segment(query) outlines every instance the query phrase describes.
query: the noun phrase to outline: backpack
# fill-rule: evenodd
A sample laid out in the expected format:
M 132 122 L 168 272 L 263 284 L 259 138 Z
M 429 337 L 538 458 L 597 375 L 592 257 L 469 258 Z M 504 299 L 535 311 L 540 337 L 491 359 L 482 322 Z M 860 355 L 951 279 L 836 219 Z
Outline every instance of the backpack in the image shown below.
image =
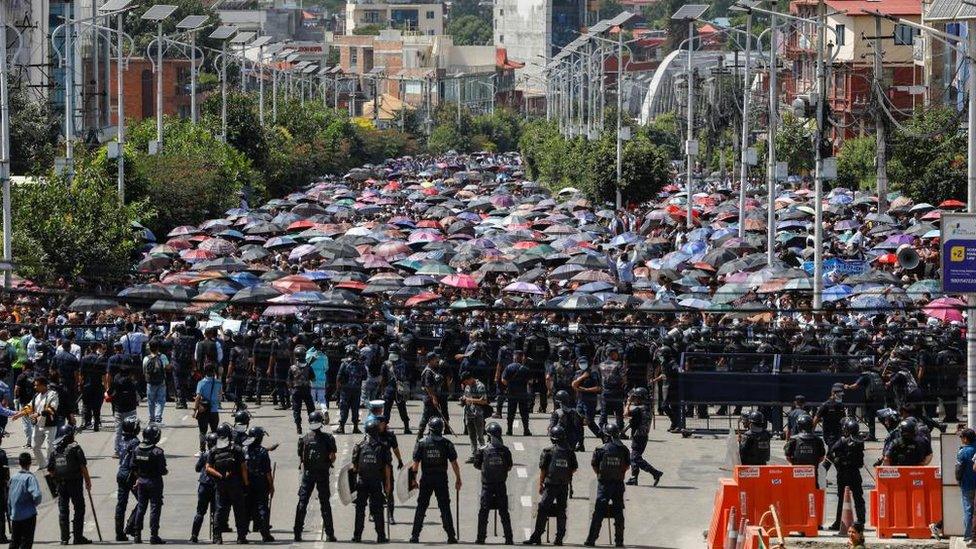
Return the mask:
M 364 481 L 373 481 L 381 479 L 383 470 L 380 467 L 380 457 L 379 453 L 382 445 L 378 443 L 374 444 L 366 439 L 359 444 L 359 449 L 357 465 L 357 471 L 360 478 Z
M 314 473 L 327 473 L 330 465 L 328 456 L 326 450 L 322 441 L 317 440 L 314 433 L 310 433 L 305 440 L 305 467 L 307 471 Z
M 215 449 L 212 454 L 213 460 L 213 467 L 219 472 L 225 475 L 229 473 L 235 474 L 236 460 L 234 449 L 230 447 Z
M 573 472 L 570 463 L 570 451 L 561 447 L 557 446 L 552 449 L 548 467 L 546 478 L 547 483 L 555 485 L 564 485 L 569 483 L 572 477 Z
M 601 364 L 599 368 L 602 382 L 604 390 L 622 390 L 624 386 L 624 380 L 621 372 L 622 368 L 620 362 L 610 361 L 606 361 Z
M 173 347 L 173 359 L 179 367 L 187 368 L 191 365 L 196 343 L 196 339 L 186 335 L 181 335 L 175 339 Z
M 865 390 L 865 396 L 867 401 L 874 402 L 880 402 L 884 400 L 885 396 L 885 386 L 879 374 L 873 371 L 869 371 L 864 373 L 868 377 L 869 383 Z
M 160 355 L 159 355 L 149 357 L 144 369 L 144 373 L 146 380 L 149 384 L 156 385 L 161 384 L 165 382 L 165 376 L 164 367 Z

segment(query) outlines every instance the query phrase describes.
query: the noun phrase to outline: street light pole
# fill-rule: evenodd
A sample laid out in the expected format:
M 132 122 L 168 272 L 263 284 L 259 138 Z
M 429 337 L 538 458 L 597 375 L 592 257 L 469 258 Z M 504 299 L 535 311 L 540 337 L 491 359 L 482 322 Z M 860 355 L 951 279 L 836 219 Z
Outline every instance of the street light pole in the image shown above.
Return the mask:
M 191 122 L 196 124 L 197 120 L 196 82 L 196 52 L 195 39 L 196 33 L 191 31 L 190 34 L 191 56 L 190 79 L 190 96 Z
M 768 98 L 769 102 L 767 128 L 767 208 L 767 265 L 772 266 L 775 256 L 775 210 L 776 168 L 776 146 L 775 142 L 778 117 L 777 64 L 776 54 L 777 44 L 776 24 L 777 25 L 776 3 L 772 1 L 770 17 L 770 53 Z M 744 223 L 744 220 L 740 219 L 740 223 Z
M 618 31 L 617 52 L 617 77 L 616 134 L 616 175 L 615 206 L 618 211 L 622 206 L 622 160 L 623 150 L 622 127 L 623 65 L 623 30 L 621 27 Z
M 739 221 L 738 234 L 739 238 L 745 238 L 745 207 L 749 160 L 748 150 L 750 103 L 750 63 L 752 35 L 752 24 L 753 12 L 749 9 L 746 14 L 746 26 L 745 55 L 743 67 L 744 73 L 742 108 L 742 118 L 740 156 Z
M 263 44 L 259 46 L 258 59 L 258 69 L 259 91 L 259 118 L 261 126 L 265 126 L 265 110 L 264 101 L 265 97 L 264 72 L 263 68 L 264 64 L 264 46 Z
M 3 271 L 3 287 L 9 289 L 11 285 L 12 241 L 12 228 L 10 170 L 10 139 L 9 116 L 10 118 L 6 39 L 6 8 L 0 8 L 0 183 L 2 183 L 2 203 L 3 257 L 5 264 Z
M 968 77 L 968 102 L 967 179 L 967 212 L 972 213 L 976 212 L 976 69 L 976 32 L 973 32 L 974 21 L 970 20 L 967 35 Z M 976 425 L 976 294 L 970 294 L 968 298 L 967 325 L 967 407 L 968 425 Z
M 226 41 L 222 41 L 221 44 L 221 123 L 222 131 L 221 138 L 222 142 L 227 143 L 227 76 L 226 72 L 227 66 L 227 62 Z
M 124 106 L 124 84 L 122 64 L 123 64 L 123 26 L 124 14 L 120 13 L 116 15 L 117 33 L 117 44 L 118 56 L 116 66 L 117 90 L 117 143 L 118 147 L 117 168 L 117 189 L 120 203 L 124 203 L 125 199 L 125 176 L 124 147 L 125 129 Z
M 66 18 L 64 43 L 65 57 L 64 100 L 65 116 L 64 132 L 65 142 L 65 173 L 68 184 L 72 182 L 74 174 L 73 159 L 74 115 L 74 43 L 73 39 L 74 29 L 74 21 Z
M 163 52 L 162 29 L 162 20 L 157 22 L 157 38 L 156 73 L 156 115 L 157 137 L 157 154 L 162 153 L 163 141 L 163 75 L 162 56 Z
M 688 20 L 688 41 L 687 74 L 686 112 L 687 118 L 686 145 L 686 225 L 689 229 L 693 224 L 693 171 L 694 157 L 693 153 L 694 125 L 694 84 L 693 63 L 692 59 L 693 51 L 694 20 Z

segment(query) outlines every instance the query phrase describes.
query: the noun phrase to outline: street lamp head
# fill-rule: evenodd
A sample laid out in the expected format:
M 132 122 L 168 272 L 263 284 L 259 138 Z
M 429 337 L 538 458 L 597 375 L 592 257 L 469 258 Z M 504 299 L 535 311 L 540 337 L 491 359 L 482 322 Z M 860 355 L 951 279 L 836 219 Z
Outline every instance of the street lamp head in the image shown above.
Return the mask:
M 244 45 L 251 41 L 256 35 L 256 33 L 252 31 L 248 31 L 244 32 L 240 32 L 230 40 L 231 43 L 237 45 Z
M 209 17 L 205 15 L 189 15 L 176 24 L 176 28 L 179 30 L 188 31 L 197 30 L 208 21 Z
M 148 9 L 141 17 L 141 19 L 156 22 L 160 22 L 170 17 L 179 7 L 175 5 L 161 4 L 156 4 Z
M 99 7 L 98 11 L 104 14 L 121 11 L 127 9 L 134 0 L 109 0 Z
M 263 35 L 265 36 L 260 36 L 255 39 L 250 45 L 252 47 L 260 47 L 264 46 L 269 43 L 272 39 L 272 37 L 267 35 Z
M 709 9 L 709 5 L 705 4 L 687 4 L 678 9 L 671 17 L 671 21 L 692 21 L 698 19 L 703 16 L 705 12 Z
M 225 40 L 229 38 L 234 35 L 237 31 L 236 27 L 232 25 L 222 25 L 213 31 L 209 36 L 210 39 L 219 40 Z

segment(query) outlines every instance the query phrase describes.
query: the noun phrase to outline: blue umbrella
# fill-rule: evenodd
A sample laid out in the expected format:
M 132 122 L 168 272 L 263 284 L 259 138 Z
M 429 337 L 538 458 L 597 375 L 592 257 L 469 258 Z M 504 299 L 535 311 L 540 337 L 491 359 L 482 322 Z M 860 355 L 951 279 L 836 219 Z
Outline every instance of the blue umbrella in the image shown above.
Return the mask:
M 864 310 L 885 310 L 890 309 L 894 306 L 888 300 L 878 295 L 867 294 L 865 295 L 858 295 L 851 299 L 851 307 L 855 309 Z
M 614 289 L 614 285 L 604 281 L 598 281 L 585 284 L 576 289 L 578 292 L 591 293 L 596 293 Z
M 226 277 L 244 287 L 256 286 L 262 283 L 257 276 L 249 272 L 243 271 L 230 274 Z
M 688 254 L 678 251 L 680 252 L 672 252 L 666 255 L 661 259 L 660 266 L 661 269 L 668 269 L 677 270 L 679 265 L 680 265 L 689 259 L 692 254 Z
M 853 289 L 850 285 L 839 284 L 824 290 L 822 294 L 823 301 L 829 302 L 838 301 L 847 298 L 853 293 Z
M 631 232 L 625 232 L 615 237 L 608 243 L 612 246 L 622 246 L 640 241 L 641 237 Z
M 709 238 L 712 231 L 706 227 L 702 227 L 691 231 L 687 234 L 687 238 L 689 242 L 696 241 L 703 241 Z
M 829 204 L 839 205 L 843 205 L 852 203 L 854 199 L 851 195 L 845 194 L 837 194 L 829 199 Z
M 737 235 L 737 229 L 729 228 L 727 227 L 713 232 L 709 238 L 711 240 L 719 240 L 726 237 L 733 236 Z
M 307 271 L 301 274 L 311 280 L 315 281 L 328 280 L 332 277 L 332 273 L 328 271 Z
M 694 242 L 689 242 L 681 247 L 680 250 L 681 252 L 690 256 L 699 253 L 704 252 L 707 248 L 707 244 L 703 241 L 692 241 Z

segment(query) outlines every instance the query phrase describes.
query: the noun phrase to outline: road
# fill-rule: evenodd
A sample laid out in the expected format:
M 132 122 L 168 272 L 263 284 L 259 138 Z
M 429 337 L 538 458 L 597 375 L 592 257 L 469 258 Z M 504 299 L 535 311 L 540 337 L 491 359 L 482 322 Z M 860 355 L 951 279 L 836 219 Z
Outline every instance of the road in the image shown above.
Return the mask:
M 657 488 L 650 486 L 651 477 L 643 473 L 640 486 L 626 488 L 626 543 L 628 547 L 671 548 L 703 547 L 702 534 L 709 522 L 716 479 L 728 474 L 719 469 L 725 461 L 726 437 L 694 437 L 686 439 L 667 433 L 665 420 L 658 422 L 645 456 L 666 474 Z M 193 469 L 197 447 L 196 421 L 183 410 L 166 407 L 161 445 L 167 455 L 170 474 L 166 477 L 161 536 L 171 544 L 187 544 L 196 498 L 197 476 Z M 277 465 L 276 492 L 271 516 L 276 545 L 322 546 L 317 540 L 320 524 L 317 498 L 310 503 L 304 536 L 307 541 L 295 545 L 292 539 L 292 526 L 298 490 L 298 461 L 295 448 L 297 437 L 290 411 L 278 411 L 268 405 L 250 408 L 254 416 L 251 424 L 265 427 L 270 433 L 264 445 L 282 444 L 271 456 Z M 539 456 L 549 439 L 539 435 L 531 437 L 505 437 L 505 443 L 512 449 L 516 464 L 508 481 L 514 532 L 517 542 L 525 538 L 534 524 L 533 511 Z M 118 462 L 112 458 L 112 432 L 104 430 L 98 433 L 86 431 L 77 437 L 89 458 L 93 481 L 93 495 L 104 539 L 114 539 L 115 472 Z M 577 454 L 581 467 L 574 482 L 576 489 L 569 510 L 568 545 L 581 545 L 587 534 L 590 515 L 589 491 L 596 485 L 589 464 L 591 452 Z M 480 484 L 479 472 L 466 463 L 462 465 L 460 541 L 473 546 Z M 59 539 L 56 504 L 43 502 L 38 521 L 37 542 L 54 544 Z M 342 546 L 355 546 L 348 542 L 352 535 L 353 507 L 342 507 L 333 490 L 332 503 L 336 532 Z M 414 510 L 413 501 L 398 506 L 390 540 L 401 545 L 409 539 Z M 421 542 L 438 544 L 446 540 L 435 504 L 428 512 Z M 3 440 L 3 447 L 14 462 L 25 437 L 17 424 L 11 428 L 12 435 Z M 339 449 L 338 466 L 347 462 L 359 435 L 336 435 Z M 533 413 L 531 429 L 535 434 L 546 432 L 547 415 Z M 466 436 L 452 436 L 462 461 L 471 450 Z M 398 437 L 405 459 L 409 459 L 415 441 L 413 436 Z M 97 540 L 94 522 L 89 512 L 86 522 L 86 536 Z M 409 408 L 412 419 L 420 416 L 420 403 L 411 402 Z M 367 522 L 363 539 L 371 541 L 376 534 Z M 503 544 L 501 537 L 492 537 L 492 526 L 489 522 L 489 544 Z M 781 461 L 781 444 L 774 443 L 774 461 Z M 603 529 L 598 543 L 608 545 L 607 528 Z M 876 445 L 869 445 L 868 457 L 873 460 Z M 399 419 L 393 418 L 394 431 L 401 432 Z M 587 450 L 595 448 L 595 439 L 587 439 Z M 828 495 L 827 509 L 832 511 L 834 499 Z M 141 406 L 139 416 L 145 420 L 145 406 Z M 254 532 L 250 536 L 252 543 L 260 539 Z M 148 523 L 143 537 L 148 541 Z M 230 418 L 223 412 L 222 421 Z

